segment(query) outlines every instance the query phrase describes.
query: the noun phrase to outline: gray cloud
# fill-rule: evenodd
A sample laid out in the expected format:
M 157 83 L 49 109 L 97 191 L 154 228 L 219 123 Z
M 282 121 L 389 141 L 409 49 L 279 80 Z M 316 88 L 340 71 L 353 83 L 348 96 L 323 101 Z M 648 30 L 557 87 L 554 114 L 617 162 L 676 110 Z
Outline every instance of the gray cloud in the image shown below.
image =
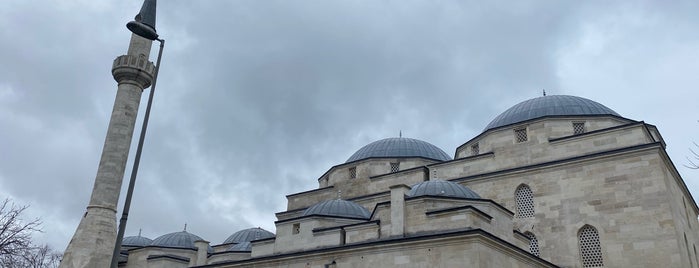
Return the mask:
M 355 150 L 372 141 L 402 133 L 406 136 L 426 140 L 450 152 L 477 134 L 495 115 L 520 101 L 540 95 L 543 88 L 552 94 L 573 94 L 599 101 L 625 116 L 658 125 L 669 145 L 668 150 L 695 194 L 699 190 L 695 173 L 681 168 L 686 151 L 699 132 L 693 93 L 697 83 L 698 47 L 696 3 L 684 2 L 660 5 L 653 2 L 616 3 L 492 3 L 453 1 L 428 2 L 420 1 L 160 1 L 157 29 L 167 43 L 127 234 L 136 234 L 141 227 L 149 238 L 180 230 L 186 222 L 189 230 L 217 244 L 238 229 L 257 226 L 273 230 L 274 213 L 286 209 L 284 195 L 317 187 L 316 179 L 331 166 L 344 162 Z M 46 232 L 39 238 L 61 249 L 66 245 L 89 198 L 116 86 L 110 75 L 111 60 L 126 51 L 129 34 L 123 25 L 138 11 L 140 1 L 118 1 L 42 3 L 13 0 L 0 14 L 0 57 L 0 123 L 0 193 L 32 205 L 31 215 L 44 217 Z

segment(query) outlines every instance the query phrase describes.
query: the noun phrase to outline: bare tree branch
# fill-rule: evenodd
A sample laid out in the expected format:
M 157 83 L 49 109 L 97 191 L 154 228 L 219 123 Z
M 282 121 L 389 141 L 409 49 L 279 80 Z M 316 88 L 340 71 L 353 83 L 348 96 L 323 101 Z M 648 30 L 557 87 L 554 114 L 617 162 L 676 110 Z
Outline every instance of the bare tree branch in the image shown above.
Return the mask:
M 0 267 L 35 268 L 52 268 L 57 267 L 60 261 L 61 255 L 49 247 L 48 245 L 36 246 L 32 243 L 32 234 L 36 232 L 41 232 L 40 226 L 42 222 L 38 218 L 28 221 L 23 219 L 22 215 L 29 206 L 19 206 L 11 202 L 9 198 L 5 198 L 0 204 Z
M 689 150 L 693 156 L 692 158 L 688 157 L 686 157 L 688 164 L 685 164 L 684 166 L 691 169 L 699 169 L 699 153 L 691 148 L 689 148 Z M 699 148 L 699 143 L 698 145 L 695 141 L 694 143 L 695 147 Z

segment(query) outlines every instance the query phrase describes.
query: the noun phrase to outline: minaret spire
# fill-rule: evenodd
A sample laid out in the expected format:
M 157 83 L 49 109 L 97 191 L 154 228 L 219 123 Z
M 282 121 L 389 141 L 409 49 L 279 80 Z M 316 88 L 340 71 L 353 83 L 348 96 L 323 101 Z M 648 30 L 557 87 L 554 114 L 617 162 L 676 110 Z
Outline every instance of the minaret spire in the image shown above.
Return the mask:
M 94 185 L 88 206 L 64 254 L 60 267 L 109 267 L 111 261 L 117 234 L 116 215 L 119 196 L 134 129 L 142 92 L 152 84 L 155 67 L 152 62 L 148 61 L 153 40 L 142 37 L 157 37 L 155 30 L 155 14 L 156 0 L 145 0 L 137 19 L 142 23 L 153 28 L 151 33 L 149 28 L 144 32 L 132 34 L 127 54 L 117 57 L 112 64 L 112 74 L 118 84 L 115 101 L 111 115 Z

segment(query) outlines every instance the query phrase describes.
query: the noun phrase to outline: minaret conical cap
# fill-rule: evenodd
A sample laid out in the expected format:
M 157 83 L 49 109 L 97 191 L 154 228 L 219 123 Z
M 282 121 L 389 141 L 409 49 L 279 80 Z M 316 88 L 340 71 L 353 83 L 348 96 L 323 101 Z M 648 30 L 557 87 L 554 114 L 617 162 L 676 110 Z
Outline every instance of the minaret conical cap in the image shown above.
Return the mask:
M 156 0 L 144 0 L 144 2 L 139 13 L 135 16 L 135 21 L 145 24 L 150 27 L 155 31 L 156 21 Z

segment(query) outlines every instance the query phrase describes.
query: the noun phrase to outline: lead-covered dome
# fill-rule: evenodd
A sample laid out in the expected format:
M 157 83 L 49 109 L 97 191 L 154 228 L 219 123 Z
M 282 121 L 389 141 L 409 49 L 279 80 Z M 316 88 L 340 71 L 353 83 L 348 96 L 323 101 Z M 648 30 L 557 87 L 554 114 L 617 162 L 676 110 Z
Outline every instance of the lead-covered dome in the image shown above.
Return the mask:
M 196 235 L 189 233 L 185 231 L 176 232 L 163 235 L 153 240 L 153 241 L 150 245 L 152 246 L 178 248 L 189 249 L 197 249 L 194 242 L 200 240 L 205 240 L 200 237 Z M 210 246 L 208 251 L 212 252 L 213 251 Z
M 389 138 L 376 141 L 369 144 L 361 148 L 352 155 L 346 162 L 346 163 L 369 158 L 379 157 L 383 158 L 400 157 L 418 157 L 442 161 L 447 161 L 451 160 L 451 157 L 438 147 L 427 142 L 415 139 L 399 137 L 401 138 Z
M 353 202 L 339 199 L 329 200 L 323 201 L 314 205 L 310 207 L 305 210 L 302 216 L 316 215 L 321 216 L 334 216 L 351 218 L 366 219 L 370 219 L 371 213 L 367 209 Z
M 244 241 L 246 242 L 243 242 L 233 245 L 227 249 L 227 251 L 231 251 L 248 252 L 252 251 L 252 246 L 251 242 L 247 241 Z
M 569 116 L 592 115 L 606 115 L 621 116 L 613 110 L 597 102 L 581 97 L 565 95 L 549 95 L 527 100 L 519 103 L 506 110 L 495 118 L 485 127 L 484 131 L 495 128 L 547 116 Z
M 151 244 L 153 240 L 139 235 L 137 236 L 132 236 L 124 237 L 122 240 L 122 246 L 138 247 L 142 247 L 147 246 Z
M 480 199 L 481 197 L 470 189 L 464 186 L 454 182 L 442 180 L 431 180 L 419 183 L 412 186 L 410 191 L 405 194 L 410 197 L 425 196 L 443 196 L 461 198 Z
M 270 238 L 275 236 L 275 234 L 259 227 L 255 228 L 252 228 L 241 230 L 235 233 L 230 236 L 223 242 L 224 244 L 231 243 L 237 243 L 248 242 L 261 239 Z

